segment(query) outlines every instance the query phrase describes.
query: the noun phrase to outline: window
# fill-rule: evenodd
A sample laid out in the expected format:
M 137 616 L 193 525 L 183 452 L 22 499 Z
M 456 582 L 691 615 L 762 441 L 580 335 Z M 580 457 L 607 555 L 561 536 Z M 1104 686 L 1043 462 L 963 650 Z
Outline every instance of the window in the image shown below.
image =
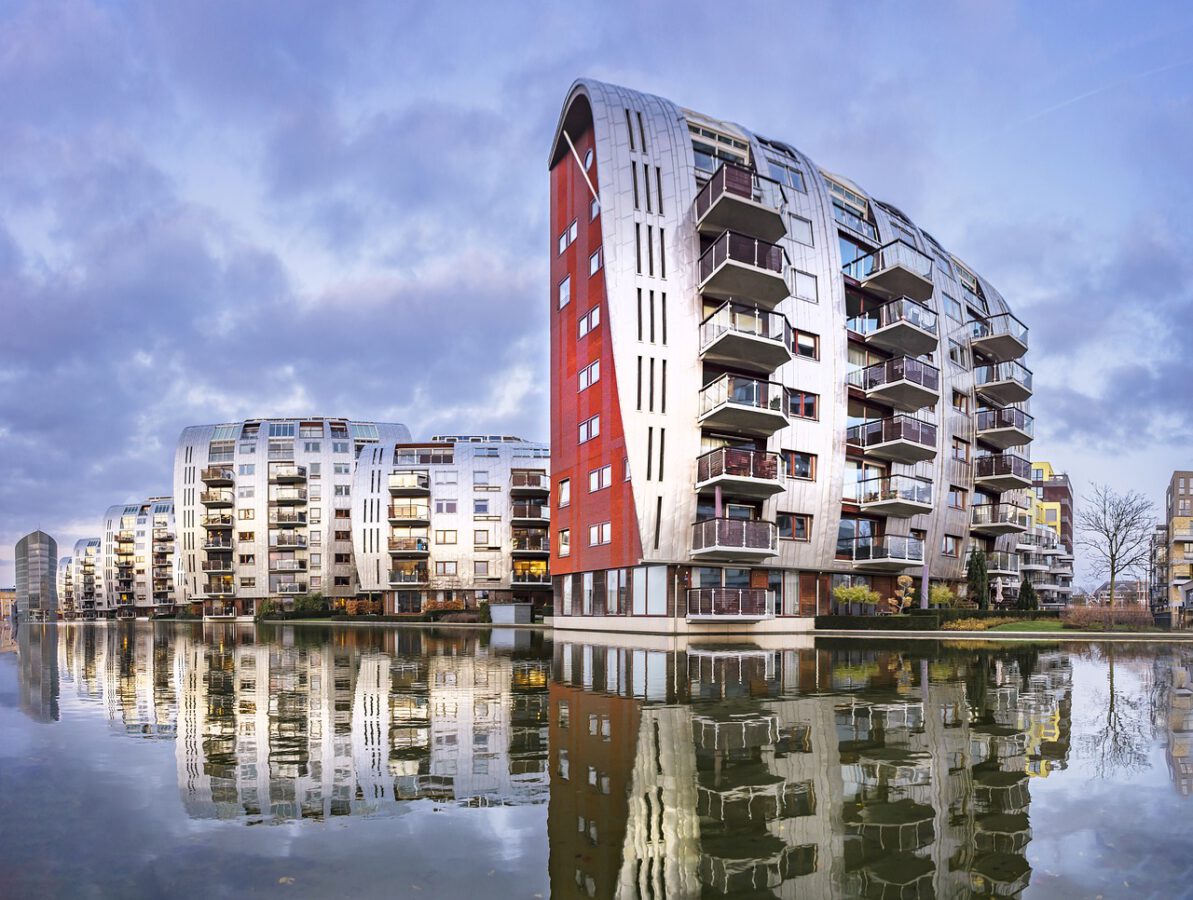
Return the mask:
M 813 235 L 811 221 L 797 216 L 789 216 L 789 234 L 798 242 L 809 246 L 813 246 Z
M 811 516 L 807 515 L 780 512 L 775 515 L 780 539 L 804 542 L 810 541 L 811 523 Z
M 488 560 L 474 560 L 474 576 L 488 576 L 490 573 L 490 564 Z
M 598 248 L 590 257 L 589 266 L 589 270 L 590 276 L 595 274 L 601 267 L 602 263 L 602 248 Z
M 561 309 L 570 303 L 570 275 L 564 278 L 558 285 L 558 308 Z
M 598 199 L 594 197 L 590 203 L 590 221 L 595 220 L 600 210 L 600 204 Z
M 474 529 L 474 545 L 481 546 L 485 546 L 489 544 L 489 529 Z
M 239 509 L 237 512 L 237 518 L 242 521 L 255 519 L 255 508 L 248 508 L 246 509 Z
M 968 463 L 970 460 L 970 444 L 962 438 L 954 437 L 952 441 L 952 458 L 955 460 Z
M 437 485 L 456 485 L 458 481 L 457 469 L 443 469 L 434 471 L 434 483 Z
M 589 531 L 589 546 L 597 546 L 611 543 L 611 522 L 606 522 L 590 526 Z
M 770 177 L 784 185 L 795 189 L 801 192 L 806 192 L 802 172 L 797 169 L 788 161 L 781 161 L 768 155 L 767 160 Z
M 943 294 L 946 311 L 948 316 L 958 321 L 963 321 L 963 311 L 961 305 L 956 299 L 946 293 Z
M 818 395 L 794 389 L 788 389 L 788 402 L 789 412 L 791 416 L 810 419 L 816 419 L 818 414 Z
M 351 464 L 347 463 L 333 463 L 333 474 L 340 475 L 351 475 Z
M 240 464 L 238 467 L 238 474 L 242 476 L 251 476 L 255 474 L 255 464 Z
M 967 490 L 956 486 L 950 486 L 948 494 L 948 504 L 950 508 L 961 510 L 966 509 L 967 503 Z
M 439 514 L 453 514 L 457 512 L 457 500 L 453 499 L 442 499 L 435 501 L 435 512 Z
M 558 506 L 561 508 L 568 506 L 570 503 L 570 479 L 561 479 L 558 485 Z
M 585 170 L 590 170 L 594 159 L 593 149 L 589 148 L 584 155 L 583 166 Z
M 457 530 L 435 530 L 435 542 L 438 544 L 449 545 L 453 545 L 457 543 Z
M 946 534 L 943 538 L 941 551 L 944 556 L 956 558 L 960 556 L 961 538 L 951 535 Z
M 256 581 L 255 577 L 242 577 L 239 581 L 241 588 L 254 588 Z
M 579 443 L 584 443 L 596 437 L 600 434 L 600 418 L 598 414 L 580 423 L 579 428 Z
M 321 452 L 321 441 L 303 441 L 303 447 L 305 453 L 317 453 Z
M 969 413 L 970 406 L 969 401 L 969 396 L 962 392 L 954 390 L 952 394 L 952 405 L 954 409 L 965 414 Z
M 456 561 L 435 561 L 435 574 L 438 576 L 455 576 L 457 573 L 457 567 L 458 565 Z
M 242 565 L 255 565 L 255 554 L 250 553 L 239 554 L 239 563 Z
M 558 251 L 560 255 L 567 249 L 576 238 L 578 233 L 578 228 L 577 221 L 574 220 L 560 235 L 558 242 Z
M 351 563 L 351 554 L 347 553 L 334 553 L 334 564 L 347 564 Z
M 489 474 L 487 470 L 474 470 L 473 475 L 473 481 L 474 487 L 479 486 L 489 486 Z
M 589 310 L 579 321 L 579 337 L 583 337 L 588 333 L 597 327 L 600 323 L 600 308 L 597 306 Z
M 270 423 L 268 429 L 268 436 L 272 438 L 277 437 L 295 437 L 295 423 L 290 423 Z
M 558 551 L 560 556 L 566 556 L 570 555 L 570 529 L 561 529 L 559 532 L 559 549 Z
M 795 330 L 795 348 L 796 356 L 809 359 L 819 360 L 819 336 L 798 330 Z
M 594 492 L 609 487 L 612 479 L 611 465 L 607 465 L 597 469 L 591 470 L 589 474 L 589 491 Z
M 490 511 L 490 506 L 489 501 L 486 497 L 485 499 L 474 499 L 474 515 L 487 515 Z
M 600 361 L 596 360 L 588 366 L 580 371 L 578 381 L 578 391 L 583 391 L 599 380 L 600 376 Z
M 333 453 L 350 453 L 349 442 L 337 442 L 333 442 Z
M 255 540 L 255 533 L 252 531 L 242 531 L 238 533 L 238 541 L 245 542 L 250 542 Z
M 956 341 L 950 339 L 949 344 L 949 357 L 950 361 L 959 366 L 966 367 L 966 352 L 964 346 Z
M 813 302 L 818 302 L 818 289 L 816 276 L 799 270 L 794 270 L 794 293 L 796 297 Z
M 350 496 L 350 485 L 344 484 L 337 484 L 333 486 L 334 490 L 334 496 L 339 497 L 346 497 Z
M 782 450 L 783 469 L 785 477 L 808 480 L 814 480 L 816 476 L 816 455 L 798 451 Z

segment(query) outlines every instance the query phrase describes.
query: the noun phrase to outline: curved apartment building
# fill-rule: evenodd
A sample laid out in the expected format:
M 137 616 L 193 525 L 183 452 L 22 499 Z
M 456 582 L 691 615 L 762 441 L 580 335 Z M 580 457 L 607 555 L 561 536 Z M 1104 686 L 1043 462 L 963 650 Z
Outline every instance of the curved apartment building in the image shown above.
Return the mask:
M 59 601 L 59 614 L 66 619 L 75 619 L 74 594 L 72 564 L 72 557 L 68 556 L 59 557 L 57 568 L 57 590 Z
M 175 525 L 173 500 L 169 497 L 152 497 L 143 502 L 111 506 L 105 514 L 103 524 L 103 552 L 105 596 L 104 614 L 122 619 L 148 618 L 175 613 Z
M 552 553 L 555 611 L 568 627 L 657 630 L 798 630 L 811 627 L 809 616 L 832 611 L 835 586 L 865 583 L 889 598 L 901 574 L 960 585 L 969 547 L 1009 548 L 1030 523 L 1025 492 L 1033 476 L 1024 446 L 1032 439 L 1027 330 L 993 286 L 895 207 L 843 177 L 827 172 L 790 144 L 626 88 L 585 80 L 575 83 L 563 107 L 549 159 L 551 203 Z
M 418 613 L 439 604 L 473 608 L 480 602 L 537 602 L 544 606 L 550 599 L 549 551 L 549 447 L 510 436 L 437 436 L 424 443 L 378 443 L 364 448 L 359 456 L 352 490 L 352 531 L 361 597 L 377 603 L 386 614 Z
M 311 417 L 262 419 L 185 428 L 179 440 L 174 465 L 174 497 L 177 526 L 177 602 L 214 619 L 253 615 L 260 600 L 279 602 L 308 593 L 321 593 L 335 602 L 356 597 L 357 587 L 351 532 L 351 491 L 358 451 L 374 443 L 391 445 L 411 441 L 405 425 L 359 422 L 341 418 Z
M 99 538 L 79 539 L 75 544 L 71 560 L 71 578 L 73 590 L 74 610 L 74 617 L 83 620 L 92 620 L 107 616 L 107 595 L 105 587 L 103 556 L 103 541 Z

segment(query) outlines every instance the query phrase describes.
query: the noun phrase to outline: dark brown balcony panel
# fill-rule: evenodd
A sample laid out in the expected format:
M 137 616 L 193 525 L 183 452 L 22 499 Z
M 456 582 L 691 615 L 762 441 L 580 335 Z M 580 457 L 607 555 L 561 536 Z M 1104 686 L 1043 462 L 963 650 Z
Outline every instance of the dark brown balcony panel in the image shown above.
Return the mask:
M 786 317 L 778 313 L 727 300 L 703 320 L 700 326 L 700 351 L 702 360 L 743 370 L 769 374 L 792 359 L 794 348 L 794 333 Z
M 784 490 L 780 475 L 781 458 L 778 453 L 723 447 L 707 452 L 697 459 L 696 491 L 712 490 L 719 486 L 727 496 L 756 499 L 764 499 Z
M 1032 396 L 1032 372 L 1018 362 L 1004 362 L 995 364 L 978 366 L 974 369 L 975 386 L 979 395 L 995 406 L 1005 406 L 1026 401 Z
M 919 302 L 907 297 L 901 297 L 849 320 L 847 326 L 849 330 L 861 335 L 867 344 L 881 349 L 914 357 L 933 352 L 938 347 L 938 327 L 937 314 Z
M 895 240 L 873 252 L 844 265 L 843 270 L 846 275 L 858 281 L 865 289 L 893 298 L 905 296 L 921 302 L 928 300 L 933 294 L 932 268 L 933 264 L 930 258 L 902 240 Z
M 907 415 L 898 415 L 870 421 L 848 428 L 846 434 L 847 444 L 862 449 L 865 454 L 878 458 L 908 464 L 934 458 L 937 453 L 937 428 L 935 424 L 917 419 Z
M 776 523 L 770 521 L 723 518 L 714 518 L 696 522 L 693 526 L 692 555 L 694 559 L 735 560 L 749 561 L 763 559 L 777 555 L 778 535 Z
M 1031 442 L 1034 434 L 1034 418 L 1018 408 L 1008 407 L 1000 409 L 979 410 L 977 414 L 977 436 L 980 441 L 999 450 L 1004 450 L 1014 446 L 1021 446 Z
M 534 523 L 548 521 L 550 514 L 549 505 L 545 503 L 526 501 L 518 501 L 511 504 L 511 519 L 516 523 Z
M 388 549 L 391 556 L 398 557 L 409 557 L 416 558 L 429 556 L 430 550 L 430 541 L 428 537 L 412 537 L 390 538 L 388 542 Z
M 1000 313 L 983 320 L 974 320 L 968 323 L 971 347 L 986 358 L 994 362 L 1005 362 L 1019 359 L 1025 355 L 1028 349 L 1028 327 L 1010 313 Z
M 694 203 L 697 226 L 701 232 L 716 235 L 728 231 L 751 235 L 772 242 L 785 236 L 786 228 L 782 213 L 773 203 L 764 197 L 764 182 L 770 182 L 749 169 L 726 161 L 716 170 L 697 195 Z M 773 185 L 772 194 L 778 195 L 778 183 L 771 182 L 767 186 Z
M 936 405 L 939 396 L 940 371 L 936 367 L 916 359 L 905 357 L 897 357 L 849 373 L 848 380 L 851 385 L 865 392 L 866 399 L 909 412 Z
M 548 494 L 550 489 L 550 478 L 545 472 L 520 470 L 515 470 L 511 472 L 510 485 L 510 493 L 512 497 L 531 498 L 541 498 Z
M 979 455 L 974 462 L 974 476 L 975 486 L 981 489 L 999 493 L 1031 487 L 1031 464 L 1027 459 L 1010 453 Z
M 756 621 L 773 618 L 769 592 L 764 589 L 710 587 L 687 589 L 687 620 L 692 621 Z
M 701 255 L 699 262 L 699 290 L 707 296 L 736 300 L 768 309 L 772 309 L 789 296 L 785 272 L 785 253 L 778 245 L 734 232 L 725 232 Z

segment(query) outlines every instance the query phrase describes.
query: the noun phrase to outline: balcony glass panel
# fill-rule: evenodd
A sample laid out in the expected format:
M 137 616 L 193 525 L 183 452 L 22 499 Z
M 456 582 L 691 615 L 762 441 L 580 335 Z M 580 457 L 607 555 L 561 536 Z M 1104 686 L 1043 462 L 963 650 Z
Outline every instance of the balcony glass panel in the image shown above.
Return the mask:
M 865 448 L 879 444 L 901 440 L 929 446 L 936 447 L 937 428 L 935 424 L 904 415 L 897 415 L 868 421 L 847 429 L 847 443 Z
M 1034 430 L 1034 418 L 1022 410 L 1012 407 L 1007 408 L 978 411 L 977 427 L 979 431 L 986 431 L 1002 429 L 1016 429 L 1032 437 Z
M 793 331 L 786 317 L 776 312 L 769 312 L 728 300 L 701 322 L 700 331 L 701 351 L 705 350 L 724 334 L 730 332 L 780 342 L 792 353 L 794 348 Z
M 728 374 L 719 377 L 702 389 L 700 397 L 700 414 L 704 415 L 726 404 L 731 404 L 772 411 L 785 414 L 785 389 L 781 384 L 744 376 Z
M 933 262 L 930 258 L 902 240 L 896 240 L 843 266 L 844 273 L 860 281 L 865 280 L 878 273 L 896 266 L 900 266 L 913 272 L 926 279 L 931 279 Z
M 849 373 L 848 380 L 851 385 L 869 391 L 900 381 L 908 381 L 935 392 L 939 392 L 939 369 L 922 361 L 906 357 L 897 357 Z
M 771 614 L 768 591 L 761 589 L 715 587 L 691 589 L 687 591 L 687 616 L 769 618 Z
M 755 520 L 720 518 L 713 518 L 694 523 L 692 547 L 694 551 L 716 548 L 735 548 L 758 551 L 777 551 L 777 527 L 774 522 Z
M 778 481 L 780 466 L 780 456 L 776 453 L 756 451 L 746 449 L 722 447 L 709 452 L 698 458 L 697 484 L 722 476 L 770 480 Z
M 934 335 L 937 335 L 937 314 L 923 304 L 909 298 L 899 298 L 850 319 L 847 323 L 848 330 L 864 335 L 897 324 L 906 323 Z
M 699 281 L 704 282 L 720 266 L 726 262 L 731 261 L 769 270 L 779 275 L 783 274 L 784 253 L 781 247 L 775 244 L 733 232 L 726 231 L 701 255 L 699 262 Z

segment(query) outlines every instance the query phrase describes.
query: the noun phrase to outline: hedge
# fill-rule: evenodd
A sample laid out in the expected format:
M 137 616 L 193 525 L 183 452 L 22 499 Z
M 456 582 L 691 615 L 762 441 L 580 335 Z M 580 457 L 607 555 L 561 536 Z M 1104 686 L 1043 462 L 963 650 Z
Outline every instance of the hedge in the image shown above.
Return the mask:
M 819 630 L 824 629 L 900 631 L 936 631 L 939 627 L 939 617 L 930 613 L 925 614 L 878 616 L 824 615 L 815 617 L 815 628 Z

